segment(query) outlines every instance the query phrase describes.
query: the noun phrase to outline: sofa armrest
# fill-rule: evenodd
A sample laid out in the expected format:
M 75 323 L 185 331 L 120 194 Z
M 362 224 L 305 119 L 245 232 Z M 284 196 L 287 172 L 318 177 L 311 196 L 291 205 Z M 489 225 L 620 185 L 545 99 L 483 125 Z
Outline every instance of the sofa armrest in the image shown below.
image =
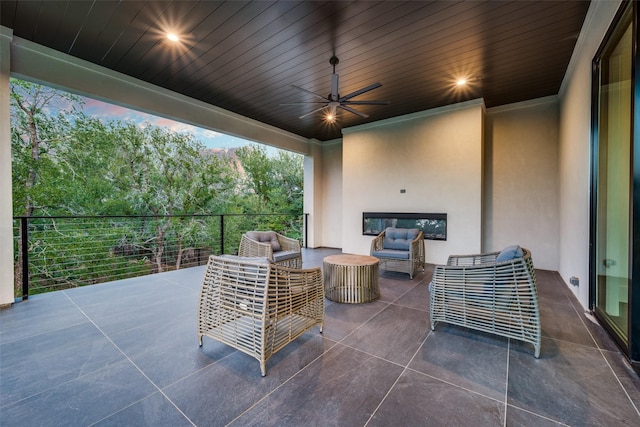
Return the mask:
M 371 255 L 372 255 L 374 251 L 379 251 L 383 249 L 383 244 L 385 235 L 385 231 L 382 231 L 379 235 L 374 238 L 371 243 L 370 254 Z
M 415 259 L 413 258 L 417 256 L 423 258 L 424 251 L 423 234 L 421 230 L 416 237 L 416 238 L 411 241 L 410 246 L 410 259 Z

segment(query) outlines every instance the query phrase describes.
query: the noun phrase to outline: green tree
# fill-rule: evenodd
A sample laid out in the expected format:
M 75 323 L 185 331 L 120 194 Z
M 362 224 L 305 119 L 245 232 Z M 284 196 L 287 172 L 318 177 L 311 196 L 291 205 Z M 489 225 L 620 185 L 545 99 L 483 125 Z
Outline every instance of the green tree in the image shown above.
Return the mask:
M 78 112 L 77 108 L 81 103 L 77 96 L 33 83 L 11 78 L 10 85 L 11 132 L 12 164 L 13 211 L 15 216 L 31 217 L 38 210 L 44 213 L 50 212 L 54 206 L 54 200 L 59 198 L 58 191 L 61 181 L 60 171 L 61 163 L 59 156 L 60 147 L 66 142 L 72 118 Z M 17 239 L 15 270 L 15 282 L 16 294 L 20 294 L 22 286 L 23 253 L 22 239 Z M 51 111 L 58 110 L 57 114 Z
M 31 217 L 37 209 L 47 214 L 55 206 L 55 201 L 60 199 L 58 191 L 64 181 L 60 173 L 63 161 L 60 156 L 61 147 L 69 143 L 69 137 L 74 117 L 79 114 L 78 109 L 81 105 L 81 100 L 77 96 L 23 80 L 11 79 L 10 85 L 11 91 L 10 96 L 12 144 L 12 167 L 14 215 Z
M 291 215 L 301 215 L 303 208 L 303 156 L 285 151 L 279 151 L 275 157 L 268 156 L 265 148 L 257 145 L 252 145 L 236 150 L 244 175 L 242 197 L 242 204 L 245 209 L 244 213 L 254 214 L 259 213 L 280 213 L 289 215 L 266 217 L 252 226 L 247 226 L 243 229 L 255 228 L 270 229 L 287 232 L 292 237 L 301 238 L 293 233 L 299 233 L 300 227 L 298 216 L 293 224 Z
M 59 172 L 61 177 L 58 192 L 62 196 L 57 204 L 60 215 L 125 215 L 132 212 L 122 191 L 114 185 L 113 179 L 109 179 L 108 173 L 111 163 L 119 148 L 109 126 L 97 118 L 81 114 L 75 118 L 73 126 L 69 131 L 69 143 L 59 146 L 59 155 L 61 166 Z
M 170 265 L 180 269 L 185 256 L 211 251 L 221 239 L 219 220 L 197 214 L 226 214 L 224 252 L 233 252 L 241 233 L 249 229 L 270 228 L 295 236 L 301 223 L 291 223 L 291 216 L 234 217 L 227 214 L 251 214 L 269 213 L 300 214 L 302 210 L 302 156 L 284 152 L 270 158 L 264 148 L 256 145 L 223 155 L 209 152 L 190 134 L 172 132 L 158 127 L 118 121 L 104 121 L 81 113 L 82 101 L 77 96 L 33 83 L 11 79 L 11 107 L 14 215 L 30 217 L 31 233 L 29 253 L 32 283 L 44 290 L 134 276 L 150 270 L 163 271 Z M 16 286 L 20 289 L 22 247 L 17 246 Z M 87 219 L 86 215 L 125 216 Z M 75 216 L 79 218 L 33 218 L 47 216 Z
M 108 176 L 115 184 L 119 191 L 126 196 L 129 205 L 136 214 L 152 214 L 154 221 L 154 233 L 146 238 L 139 235 L 137 239 L 141 248 L 152 252 L 157 272 L 163 271 L 163 258 L 167 233 L 171 232 L 178 243 L 176 264 L 179 268 L 182 253 L 188 248 L 188 243 L 196 241 L 198 227 L 194 226 L 195 218 L 188 221 L 181 219 L 170 220 L 166 215 L 188 215 L 215 211 L 218 203 L 232 194 L 235 187 L 236 177 L 232 168 L 215 156 L 203 156 L 204 146 L 190 134 L 178 133 L 149 125 L 141 128 L 131 123 L 111 122 L 112 138 L 118 141 L 118 149 L 112 162 Z M 149 233 L 146 229 L 139 232 L 143 234 Z

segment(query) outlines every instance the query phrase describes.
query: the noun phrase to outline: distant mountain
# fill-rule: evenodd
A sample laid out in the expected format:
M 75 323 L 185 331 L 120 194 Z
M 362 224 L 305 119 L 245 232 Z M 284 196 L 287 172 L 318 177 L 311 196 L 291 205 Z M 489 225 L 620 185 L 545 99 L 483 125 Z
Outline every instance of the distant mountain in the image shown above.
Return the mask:
M 220 148 L 217 147 L 213 148 L 206 148 L 201 151 L 202 156 L 216 156 L 223 159 L 228 159 L 232 161 L 235 165 L 238 171 L 244 176 L 244 169 L 236 153 L 239 147 L 225 148 Z

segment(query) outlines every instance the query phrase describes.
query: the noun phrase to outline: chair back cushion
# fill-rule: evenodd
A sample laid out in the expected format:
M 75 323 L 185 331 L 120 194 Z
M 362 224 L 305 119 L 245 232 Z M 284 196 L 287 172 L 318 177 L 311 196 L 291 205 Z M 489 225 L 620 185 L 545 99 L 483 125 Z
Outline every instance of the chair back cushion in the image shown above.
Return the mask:
M 498 255 L 495 262 L 500 262 L 509 261 L 514 259 L 523 257 L 524 253 L 519 245 L 512 245 L 503 249 Z
M 408 251 L 410 248 L 411 241 L 415 239 L 419 234 L 419 230 L 415 228 L 411 229 L 406 229 L 390 227 L 386 229 L 383 244 L 383 248 L 385 249 L 404 250 Z
M 276 252 L 281 250 L 281 247 L 277 237 L 277 233 L 273 231 L 249 231 L 245 234 L 251 239 L 257 241 L 261 243 L 267 243 L 271 244 L 273 251 Z

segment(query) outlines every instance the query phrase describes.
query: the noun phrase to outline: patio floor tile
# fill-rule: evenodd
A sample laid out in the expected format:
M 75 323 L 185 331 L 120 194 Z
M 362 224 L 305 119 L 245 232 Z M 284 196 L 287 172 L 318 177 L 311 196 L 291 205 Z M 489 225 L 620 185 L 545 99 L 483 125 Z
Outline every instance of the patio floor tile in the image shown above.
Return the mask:
M 640 425 L 640 379 L 602 327 L 581 309 L 570 289 L 565 286 L 556 272 L 536 270 L 543 331 L 540 359 L 535 359 L 532 345 L 440 322 L 430 330 L 428 285 L 435 266 L 429 265 L 411 280 L 406 273 L 380 272 L 381 299 L 366 304 L 342 304 L 326 300 L 323 334 L 316 326 L 275 354 L 267 363 L 267 377 L 261 377 L 259 360 L 207 337 L 198 345 L 196 315 L 204 266 L 35 296 L 0 311 L 0 423 L 3 427 L 80 425 L 195 426 L 254 425 L 365 426 L 527 426 Z M 324 256 L 341 252 L 335 249 L 303 249 L 304 267 L 321 266 Z

